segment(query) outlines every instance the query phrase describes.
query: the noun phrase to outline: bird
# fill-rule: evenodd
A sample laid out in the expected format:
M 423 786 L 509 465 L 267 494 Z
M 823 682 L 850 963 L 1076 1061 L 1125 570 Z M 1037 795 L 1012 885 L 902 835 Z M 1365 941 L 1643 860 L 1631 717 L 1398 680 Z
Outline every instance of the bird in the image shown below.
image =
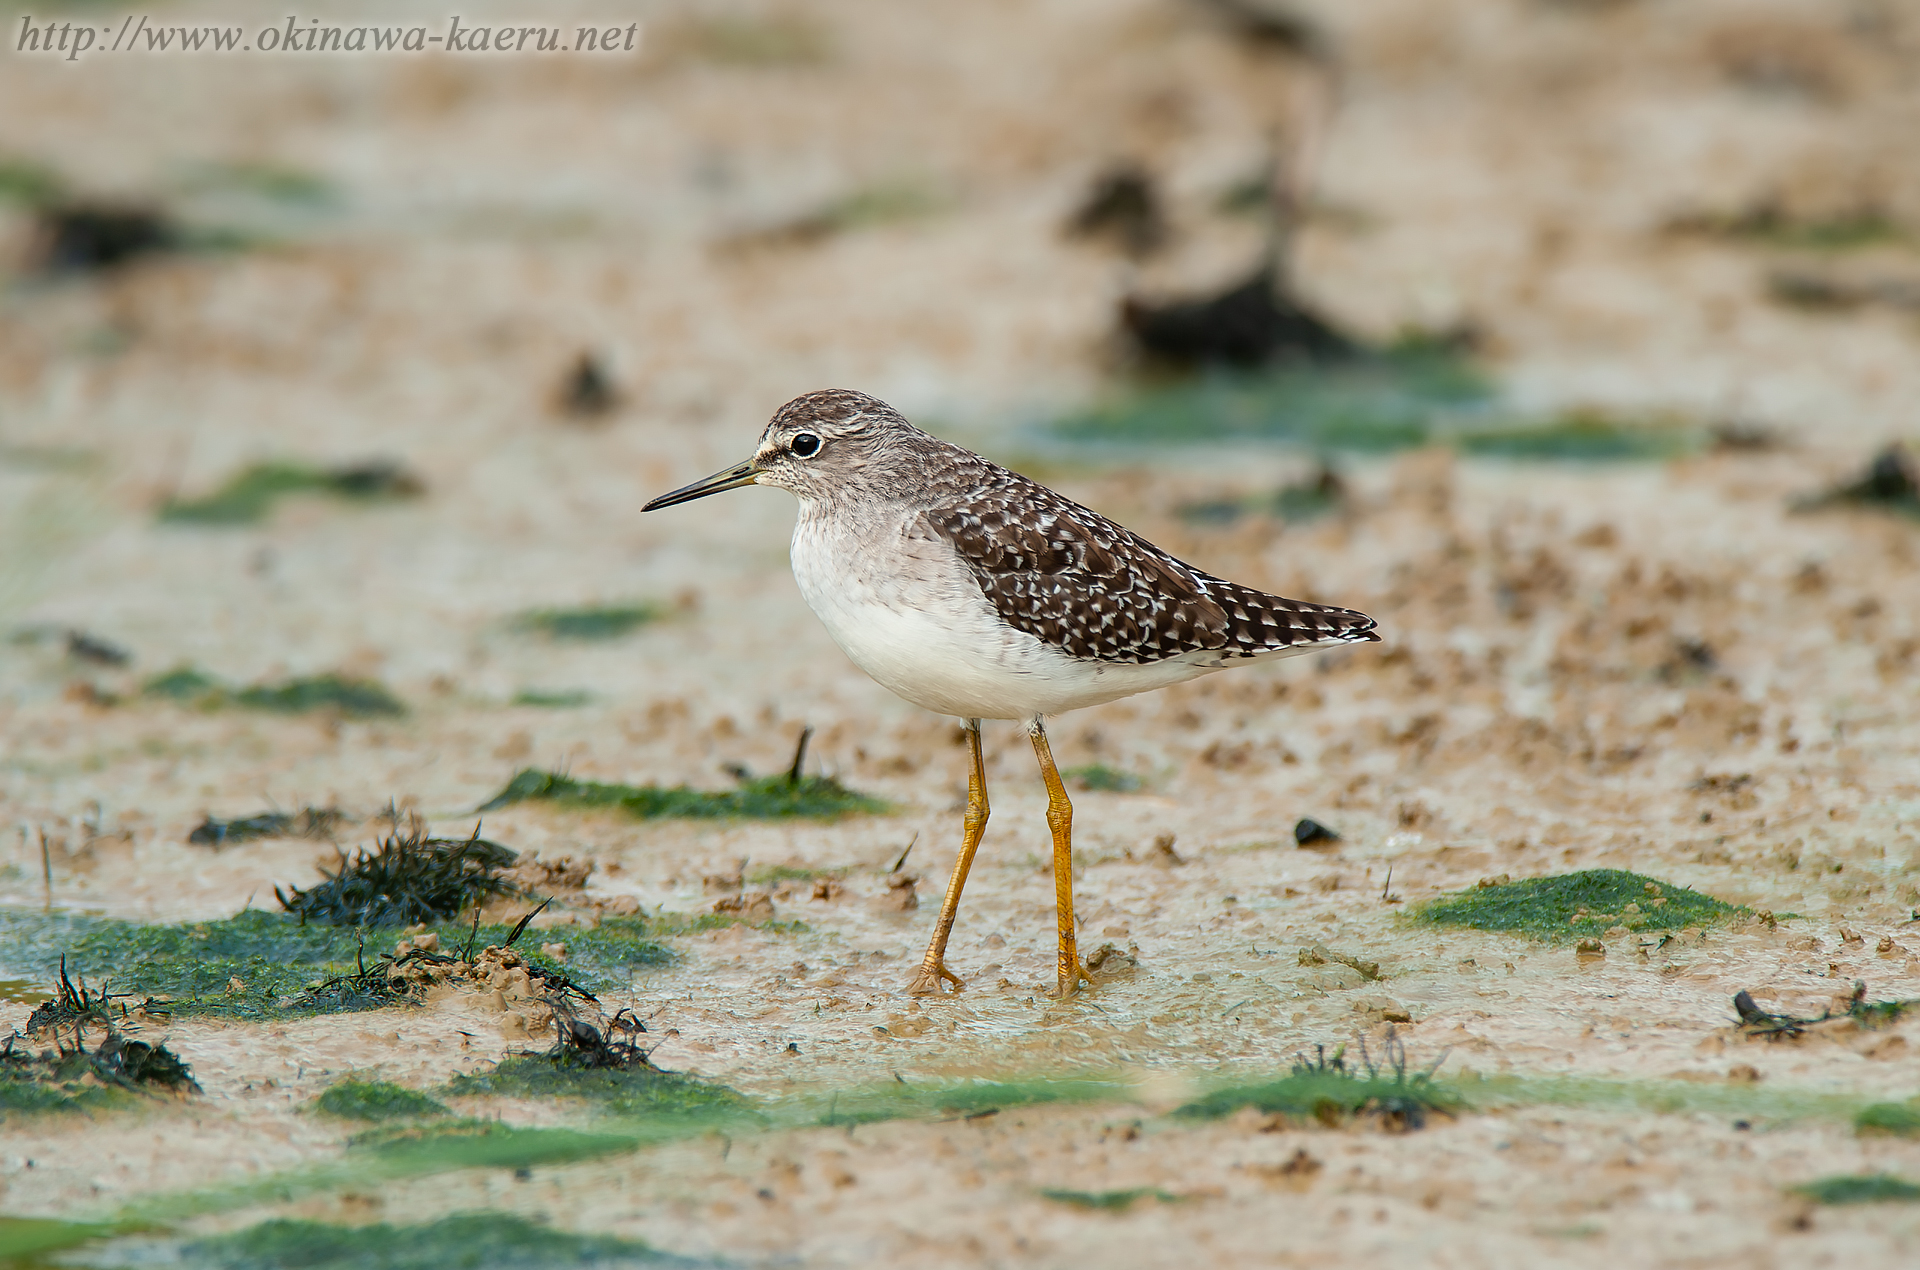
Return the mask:
M 1025 726 L 1047 791 L 1058 933 L 1057 992 L 1064 999 L 1093 982 L 1077 951 L 1071 865 L 1072 807 L 1051 752 L 1045 721 L 1053 716 L 1193 679 L 1231 666 L 1381 639 L 1374 619 L 1354 610 L 1282 598 L 1212 576 L 1163 551 L 1115 522 L 1018 473 L 917 428 L 889 404 L 862 392 L 829 388 L 795 397 L 771 415 L 751 459 L 650 500 L 641 510 L 654 511 L 753 484 L 784 488 L 799 499 L 790 563 L 802 595 L 848 658 L 876 682 L 910 703 L 962 721 L 971 768 L 960 849 L 929 944 L 907 992 L 932 996 L 965 987 L 945 961 L 960 898 L 990 815 L 981 744 L 983 720 L 1011 720 Z

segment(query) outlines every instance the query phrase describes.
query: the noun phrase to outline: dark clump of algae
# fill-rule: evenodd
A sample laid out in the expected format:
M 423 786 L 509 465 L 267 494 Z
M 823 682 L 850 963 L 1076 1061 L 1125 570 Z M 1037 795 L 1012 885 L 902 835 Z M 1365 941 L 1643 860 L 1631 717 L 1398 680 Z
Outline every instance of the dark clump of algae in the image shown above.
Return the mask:
M 655 1067 L 640 1039 L 645 1035 L 645 1024 L 627 1008 L 606 1017 L 583 993 L 549 992 L 546 999 L 553 1010 L 556 1042 L 547 1052 L 509 1054 L 488 1070 L 457 1074 L 444 1088 L 448 1096 L 490 1096 L 581 1099 L 607 1115 L 674 1129 L 695 1121 L 716 1127 L 728 1122 L 759 1118 L 746 1098 L 730 1088 Z
M 519 802 L 538 801 L 572 808 L 617 810 L 638 818 L 749 819 L 815 818 L 831 819 L 853 814 L 884 814 L 891 808 L 883 801 L 848 789 L 833 777 L 777 775 L 742 780 L 737 790 L 705 791 L 686 787 L 637 786 L 579 781 L 559 773 L 527 769 L 514 776 L 504 789 L 477 810 L 490 812 Z
M 34 1115 L 53 1112 L 91 1112 L 117 1109 L 135 1104 L 137 1097 L 127 1089 L 90 1078 L 93 1074 L 84 1056 L 60 1056 L 48 1062 L 36 1062 L 37 1056 L 20 1055 L 18 1062 L 12 1053 L 0 1054 L 0 1121 L 11 1115 Z
M 1321 1047 L 1313 1058 L 1296 1059 L 1287 1074 L 1276 1081 L 1218 1089 L 1174 1111 L 1175 1117 L 1214 1120 L 1245 1108 L 1302 1121 L 1311 1120 L 1332 1127 L 1362 1115 L 1377 1116 L 1384 1125 L 1409 1131 L 1422 1128 L 1429 1113 L 1451 1115 L 1464 1107 L 1462 1098 L 1434 1081 L 1434 1068 L 1409 1071 L 1403 1045 L 1389 1032 L 1384 1063 L 1375 1063 L 1362 1045 L 1360 1062 L 1348 1064 L 1345 1045 L 1329 1056 Z
M 491 899 L 524 893 L 500 872 L 517 862 L 516 852 L 479 836 L 479 825 L 467 839 L 431 837 L 416 816 L 404 833 L 397 826 L 371 850 L 362 848 L 352 856 L 340 850 L 338 868 L 317 885 L 283 894 L 277 885 L 274 892 L 282 907 L 302 920 L 338 926 L 400 926 L 456 918 L 463 910 Z
M 612 1236 L 567 1232 L 508 1213 L 462 1213 L 424 1224 L 345 1226 L 303 1220 L 275 1219 L 232 1233 L 186 1243 L 178 1251 L 183 1262 L 216 1270 L 408 1270 L 559 1270 L 563 1267 L 691 1266 L 709 1264 L 661 1253 L 645 1243 Z
M 1689 889 L 1626 870 L 1598 869 L 1536 879 L 1485 881 L 1474 887 L 1417 905 L 1410 915 L 1420 922 L 1518 934 L 1542 940 L 1561 942 L 1598 934 L 1618 925 L 1633 931 L 1668 931 L 1717 924 L 1752 915 L 1750 910 Z
M 188 1065 L 166 1047 L 126 1036 L 115 1026 L 129 1013 L 122 1004 L 118 1019 L 111 996 L 69 976 L 63 960 L 58 976 L 56 996 L 41 1003 L 27 1019 L 23 1032 L 10 1033 L 0 1045 L 0 1117 L 58 1112 L 88 1113 L 132 1104 L 136 1094 L 199 1094 L 201 1090 Z M 89 1045 L 89 1034 L 98 1034 L 98 1043 Z
M 285 714 L 331 711 L 348 718 L 396 717 L 406 714 L 406 706 L 381 683 L 333 674 L 294 678 L 277 683 L 234 687 L 192 667 L 180 667 L 148 680 L 142 689 L 146 695 L 171 700 L 203 710 L 238 708 Z
M 762 819 L 802 818 L 831 819 L 858 813 L 883 814 L 893 810 L 885 802 L 846 788 L 832 777 L 803 774 L 812 728 L 807 726 L 799 735 L 792 760 L 786 773 L 756 778 L 744 768 L 733 769 L 740 786 L 734 791 L 702 791 L 683 786 L 667 788 L 577 781 L 562 773 L 526 769 L 516 774 L 503 790 L 477 810 L 484 812 L 527 801 L 543 801 L 571 807 L 616 809 L 638 818 L 739 818 Z

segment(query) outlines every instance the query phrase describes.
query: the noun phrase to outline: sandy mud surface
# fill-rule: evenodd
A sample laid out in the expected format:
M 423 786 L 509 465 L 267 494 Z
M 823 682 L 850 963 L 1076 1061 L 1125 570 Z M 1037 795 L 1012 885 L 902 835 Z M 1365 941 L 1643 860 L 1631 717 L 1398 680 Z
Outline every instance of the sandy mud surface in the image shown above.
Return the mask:
M 0 1121 L 0 1210 L 10 1216 L 160 1222 L 155 1239 L 196 1238 L 282 1216 L 361 1226 L 490 1209 L 736 1265 L 1230 1265 L 1910 1265 L 1920 1253 L 1920 1206 L 1816 1204 L 1792 1189 L 1831 1175 L 1920 1175 L 1920 1139 L 1856 1133 L 1860 1108 L 1920 1094 L 1920 1016 L 1766 1041 L 1736 1027 L 1735 993 L 1790 1016 L 1920 995 L 1920 520 L 1872 507 L 1801 507 L 1919 429 L 1913 305 L 1920 193 L 1908 156 L 1920 27 L 1895 4 L 1405 3 L 1313 7 L 1339 71 L 1245 40 L 1200 4 L 1015 6 L 645 6 L 650 40 L 635 59 L 104 58 L 71 66 L 0 54 L 0 156 L 37 161 L 89 196 L 150 200 L 251 234 L 248 248 L 170 253 L 94 276 L 11 278 L 0 315 L 0 905 L 151 923 L 223 919 L 338 866 L 332 841 L 286 837 L 213 849 L 187 841 L 204 817 L 337 806 L 342 847 L 371 844 L 389 801 L 439 832 L 593 865 L 527 936 L 554 945 L 623 913 L 656 919 L 672 956 L 600 996 L 644 1020 L 654 1063 L 737 1089 L 770 1117 L 572 1160 L 355 1179 L 354 1125 L 312 1106 L 348 1073 L 430 1091 L 554 1037 L 481 991 L 447 991 L 418 1006 L 263 1022 L 152 1015 L 133 1029 L 184 1058 L 203 1092 L 121 1111 Z M 968 987 L 940 1000 L 905 996 L 958 844 L 967 758 L 957 726 L 896 701 L 849 665 L 799 598 L 786 567 L 787 495 L 754 489 L 642 518 L 646 498 L 744 457 L 772 408 L 828 383 L 874 391 L 927 427 L 1024 469 L 1216 575 L 1377 616 L 1382 645 L 1235 671 L 1055 721 L 1061 765 L 1111 769 L 1135 788 L 1074 792 L 1081 947 L 1115 949 L 1093 992 L 1055 1002 L 1045 798 L 1017 727 L 987 726 L 992 818 L 948 957 Z M 1437 446 L 1334 458 L 1347 494 L 1319 519 L 1194 517 L 1193 506 L 1258 497 L 1314 471 L 1314 454 L 1253 444 L 1124 451 L 1062 443 L 1047 421 L 1128 391 L 1115 300 L 1216 289 L 1246 268 L 1259 228 L 1213 209 L 1281 135 L 1312 141 L 1316 207 L 1296 246 L 1301 291 L 1358 334 L 1469 326 L 1508 411 L 1654 413 L 1696 439 L 1663 462 L 1512 462 Z M 1418 923 L 1419 904 L 1479 881 L 1623 868 L 1743 907 L 1735 919 L 1672 934 L 1595 928 L 1597 948 Z M 784 769 L 805 726 L 810 766 L 894 808 L 832 821 L 654 820 L 526 802 L 476 813 L 519 770 L 708 790 Z M 1274 1078 L 1301 1054 L 1363 1040 L 1374 1058 L 1397 1046 L 1464 1100 L 1406 1133 L 1380 1118 L 1176 1114 L 1212 1088 Z M 426 493 L 375 505 L 295 496 L 250 525 L 162 524 L 156 512 L 264 459 L 336 464 L 395 458 Z M 152 677 L 188 665 L 236 686 L 333 673 L 384 683 L 406 713 L 373 719 L 194 707 L 141 691 Z M 1167 191 L 1171 244 L 1142 263 L 1060 231 L 1090 181 L 1118 157 L 1150 165 Z M 838 1123 L 836 1093 L 1071 1077 L 1111 1083 L 1090 1099 Z M 456 1113 L 527 1129 L 640 1132 L 565 1099 L 441 1093 Z M 1800 225 L 1871 211 L 1893 228 L 1843 249 L 1703 229 L 1765 204 Z M 529 611 L 633 603 L 654 616 L 614 640 L 555 640 L 514 620 Z M 0 1028 L 19 1028 L 52 985 L 44 955 L 0 948 Z M 618 405 L 583 422 L 554 403 L 583 351 L 607 367 Z M 311 172 L 325 198 L 262 204 L 232 172 Z M 124 667 L 73 655 L 68 629 L 126 649 Z M 0 234 L 24 260 L 32 215 L 0 204 Z M 1782 302 L 1786 275 L 1829 286 L 1818 307 Z M 1335 828 L 1338 842 L 1296 846 L 1302 816 Z

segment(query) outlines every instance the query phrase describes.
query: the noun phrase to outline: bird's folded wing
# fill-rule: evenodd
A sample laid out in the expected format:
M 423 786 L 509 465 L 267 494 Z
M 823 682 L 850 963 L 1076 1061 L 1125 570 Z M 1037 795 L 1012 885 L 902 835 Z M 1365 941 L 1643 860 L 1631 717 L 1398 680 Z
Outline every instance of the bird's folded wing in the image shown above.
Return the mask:
M 1219 579 L 1192 568 L 1115 523 L 1019 475 L 993 467 L 991 480 L 938 501 L 924 514 L 928 528 L 955 548 L 1002 620 L 1077 658 L 1142 665 L 1194 652 L 1217 651 L 1225 658 L 1254 657 L 1318 646 L 1378 640 L 1373 619 L 1351 610 L 1284 599 Z

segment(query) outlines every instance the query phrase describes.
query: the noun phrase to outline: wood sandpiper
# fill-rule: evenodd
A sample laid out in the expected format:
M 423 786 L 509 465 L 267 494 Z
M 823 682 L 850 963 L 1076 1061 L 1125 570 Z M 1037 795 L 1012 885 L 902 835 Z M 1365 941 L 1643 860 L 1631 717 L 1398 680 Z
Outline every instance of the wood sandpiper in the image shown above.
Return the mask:
M 1020 720 L 1030 736 L 1048 794 L 1058 925 L 1058 991 L 1065 998 L 1090 978 L 1077 953 L 1072 891 L 1071 806 L 1046 740 L 1045 717 L 1192 679 L 1232 665 L 1378 639 L 1373 619 L 1356 611 L 1280 598 L 1211 576 L 1169 555 L 1123 527 L 1027 478 L 917 429 L 889 405 L 859 392 L 827 389 L 796 398 L 771 417 L 752 459 L 654 499 L 643 510 L 658 509 L 753 483 L 785 488 L 800 500 L 790 559 L 802 594 L 852 661 L 877 682 L 911 703 L 964 721 L 971 762 L 962 844 L 924 960 L 908 991 L 933 995 L 964 983 L 943 961 L 963 888 L 989 815 L 980 734 L 982 719 Z

